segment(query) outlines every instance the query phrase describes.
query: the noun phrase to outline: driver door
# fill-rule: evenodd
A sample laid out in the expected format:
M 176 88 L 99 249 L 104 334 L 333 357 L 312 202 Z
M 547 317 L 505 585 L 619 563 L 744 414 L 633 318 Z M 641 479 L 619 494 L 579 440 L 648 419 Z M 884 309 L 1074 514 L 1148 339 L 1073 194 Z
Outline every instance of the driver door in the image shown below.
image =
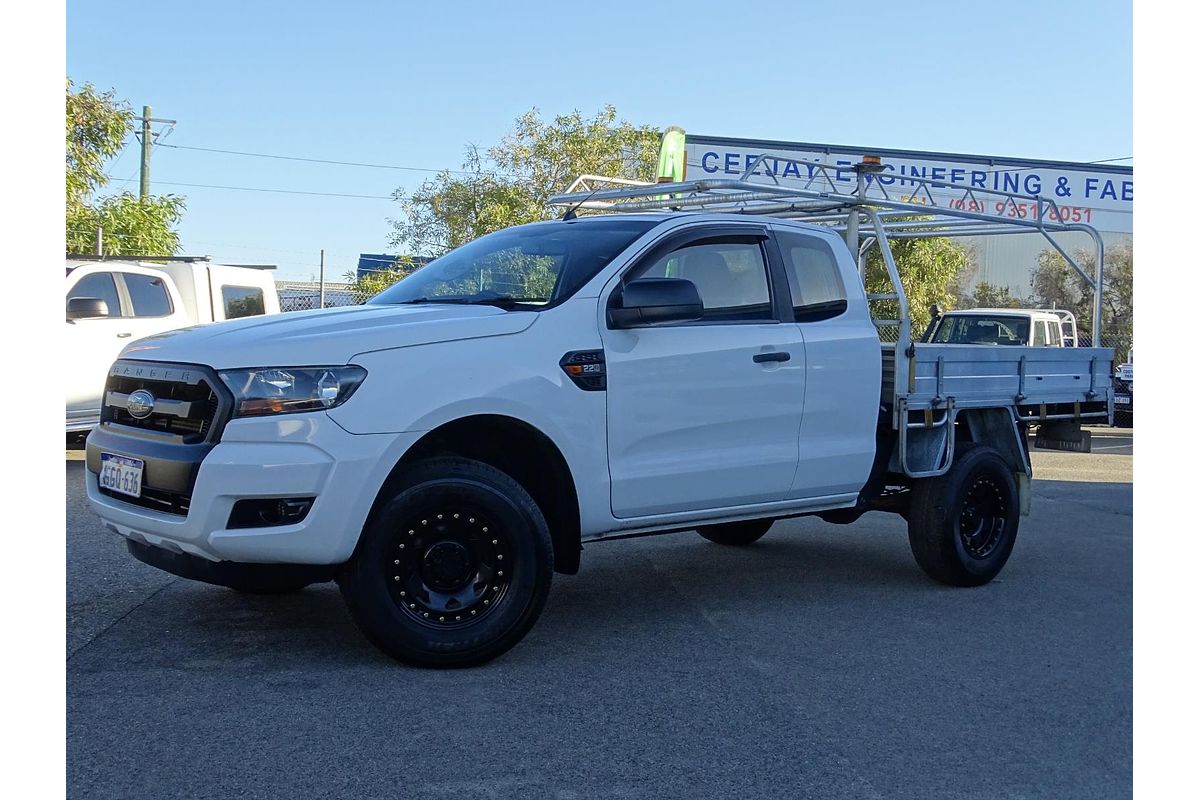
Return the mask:
M 762 226 L 721 225 L 696 228 L 653 249 L 623 276 L 623 283 L 641 277 L 678 277 L 693 281 L 706 308 L 701 320 L 602 330 L 607 370 L 607 422 L 612 512 L 620 519 L 771 502 L 788 498 L 798 462 L 798 436 L 804 400 L 805 350 L 798 325 L 790 324 L 790 301 L 780 303 L 775 287 L 786 287 L 772 255 L 768 230 Z

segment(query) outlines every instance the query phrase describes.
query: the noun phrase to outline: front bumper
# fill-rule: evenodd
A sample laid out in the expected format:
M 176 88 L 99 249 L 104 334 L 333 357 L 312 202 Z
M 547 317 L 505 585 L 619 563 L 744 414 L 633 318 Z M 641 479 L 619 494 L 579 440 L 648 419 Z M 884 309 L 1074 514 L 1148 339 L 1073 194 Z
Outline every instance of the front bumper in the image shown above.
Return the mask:
M 108 528 L 133 541 L 213 561 L 304 564 L 338 564 L 350 559 L 377 493 L 391 469 L 420 433 L 351 435 L 322 412 L 235 420 L 226 425 L 220 442 L 196 456 L 194 482 L 186 515 L 162 512 L 124 501 L 100 492 L 96 471 L 101 450 L 148 460 L 144 482 L 154 486 L 153 468 L 161 461 L 161 453 L 151 453 L 143 437 L 122 434 L 120 426 L 102 425 L 88 440 L 86 483 L 89 502 Z M 257 528 L 227 528 L 234 502 L 243 498 L 316 497 L 310 511 L 300 523 Z

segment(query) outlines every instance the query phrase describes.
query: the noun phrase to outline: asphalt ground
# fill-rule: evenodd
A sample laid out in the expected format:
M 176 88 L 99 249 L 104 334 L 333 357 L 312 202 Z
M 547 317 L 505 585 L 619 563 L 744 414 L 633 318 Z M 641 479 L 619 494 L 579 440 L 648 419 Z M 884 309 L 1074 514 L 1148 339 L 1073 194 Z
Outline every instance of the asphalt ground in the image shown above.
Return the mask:
M 810 519 L 779 522 L 758 545 L 723 549 L 688 533 L 586 546 L 579 576 L 557 576 L 546 610 L 527 639 L 500 659 L 477 669 L 442 672 L 408 668 L 383 657 L 357 633 L 332 583 L 282 597 L 255 597 L 181 580 L 136 562 L 86 507 L 79 460 L 67 461 L 67 777 L 69 797 L 120 798 L 744 798 L 1109 798 L 1132 794 L 1132 430 L 1095 428 L 1092 454 L 1035 451 L 1034 513 L 1023 520 L 1015 553 L 1000 578 L 979 589 L 953 589 L 932 583 L 918 572 L 900 518 L 873 512 L 850 527 Z

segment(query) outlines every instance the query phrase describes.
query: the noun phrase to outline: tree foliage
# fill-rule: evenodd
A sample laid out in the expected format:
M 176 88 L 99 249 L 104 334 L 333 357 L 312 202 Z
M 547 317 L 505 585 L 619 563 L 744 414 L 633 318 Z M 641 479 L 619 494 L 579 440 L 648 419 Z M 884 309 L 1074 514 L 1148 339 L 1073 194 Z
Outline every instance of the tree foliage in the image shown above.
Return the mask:
M 1124 359 L 1131 344 L 1133 332 L 1133 262 L 1132 241 L 1126 240 L 1106 249 L 1104 259 L 1104 279 L 1102 297 L 1102 345 L 1116 348 L 1117 360 Z M 1038 307 L 1069 309 L 1075 314 L 1084 341 L 1092 326 L 1094 293 L 1087 280 L 1072 268 L 1058 251 L 1048 248 L 1039 255 L 1038 264 L 1031 278 L 1031 293 Z M 1076 262 L 1088 275 L 1094 275 L 1095 255 L 1092 251 L 1081 250 L 1072 254 Z
M 485 234 L 515 225 L 547 219 L 558 213 L 546 208 L 548 197 L 567 188 L 571 180 L 582 174 L 596 174 L 652 181 L 656 168 L 660 133 L 655 129 L 619 119 L 615 108 L 609 104 L 589 118 L 577 111 L 545 121 L 536 108 L 518 118 L 510 132 L 497 144 L 485 150 L 469 145 L 461 171 L 442 171 L 409 194 L 396 190 L 405 217 L 394 221 L 390 245 L 399 251 L 434 257 Z
M 899 239 L 891 241 L 891 248 L 908 303 L 914 330 L 918 335 L 930 323 L 930 306 L 937 304 L 943 309 L 954 308 L 957 297 L 957 287 L 962 273 L 969 269 L 970 257 L 967 249 L 947 238 Z M 867 293 L 881 294 L 894 292 L 882 254 L 876 245 L 868 251 L 866 285 Z M 900 315 L 896 301 L 883 300 L 871 303 L 875 317 L 895 319 Z
M 67 251 L 73 253 L 90 253 L 94 250 L 97 229 L 102 231 L 103 252 L 108 255 L 172 255 L 179 249 L 179 236 L 175 228 L 183 215 L 184 199 L 173 195 L 151 196 L 144 201 L 126 191 L 120 195 L 106 196 L 67 212 Z
M 68 209 L 85 203 L 96 190 L 107 184 L 108 180 L 103 168 L 106 161 L 119 153 L 133 128 L 133 114 L 127 103 L 116 100 L 112 90 L 100 94 L 90 83 L 73 92 L 73 81 L 66 79 L 66 192 Z
M 1008 286 L 995 285 L 987 282 L 981 282 L 976 285 L 971 294 L 964 298 L 964 304 L 969 307 L 982 308 L 1021 308 L 1024 302 L 1022 298 L 1013 294 Z
M 96 198 L 95 193 L 109 183 L 104 168 L 106 163 L 119 153 L 133 129 L 133 114 L 127 103 L 116 98 L 115 91 L 99 92 L 89 83 L 76 90 L 71 79 L 67 77 L 65 126 L 66 172 L 66 242 L 68 252 L 93 252 L 98 230 L 102 230 L 103 247 L 106 254 L 168 255 L 177 252 L 179 240 L 175 227 L 181 219 L 185 204 L 183 198 L 173 195 L 152 196 L 143 201 L 131 193 Z
M 360 277 L 356 270 L 351 270 L 345 273 L 345 279 L 354 284 L 355 291 L 363 301 L 372 297 L 418 269 L 420 265 L 410 256 L 398 256 L 394 262 L 388 268 L 368 271 Z

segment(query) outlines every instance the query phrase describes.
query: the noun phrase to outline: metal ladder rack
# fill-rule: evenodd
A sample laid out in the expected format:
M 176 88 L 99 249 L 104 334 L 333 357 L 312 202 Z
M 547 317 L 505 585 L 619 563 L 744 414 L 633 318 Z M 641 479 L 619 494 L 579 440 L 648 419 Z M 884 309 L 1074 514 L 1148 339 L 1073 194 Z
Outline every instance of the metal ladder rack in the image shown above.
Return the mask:
M 767 153 L 754 157 L 738 178 L 643 184 L 623 179 L 586 175 L 575 180 L 565 193 L 550 197 L 550 205 L 612 212 L 681 211 L 766 215 L 826 225 L 841 233 L 852 253 L 857 255 L 860 273 L 865 278 L 867 250 L 874 244 L 880 249 L 895 292 L 870 296 L 872 300 L 895 300 L 900 308 L 900 320 L 876 320 L 878 325 L 898 325 L 897 353 L 911 357 L 911 323 L 907 302 L 890 247 L 889 240 L 1039 233 L 1093 289 L 1092 343 L 1101 344 L 1104 244 L 1099 232 L 1091 225 L 1069 221 L 1052 197 L 1019 194 L 886 171 L 889 167 L 873 157 L 849 167 Z M 1054 236 L 1069 231 L 1089 234 L 1095 247 L 1095 274 L 1088 274 Z M 794 164 L 807 176 L 784 185 L 776 174 L 780 164 Z M 839 191 L 845 173 L 854 173 L 854 191 Z M 754 180 L 757 174 L 771 181 Z M 870 225 L 864 233 L 863 220 Z

